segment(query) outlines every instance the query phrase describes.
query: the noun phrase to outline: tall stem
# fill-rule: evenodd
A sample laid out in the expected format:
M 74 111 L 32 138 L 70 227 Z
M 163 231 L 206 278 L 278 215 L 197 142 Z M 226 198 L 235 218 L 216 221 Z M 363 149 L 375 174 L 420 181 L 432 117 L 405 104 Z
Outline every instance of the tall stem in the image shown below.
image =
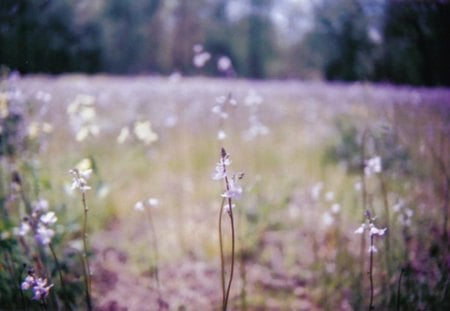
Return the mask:
M 221 273 L 221 278 L 222 298 L 222 306 L 226 305 L 225 304 L 225 276 L 224 255 L 223 247 L 222 226 L 222 218 L 224 206 L 226 200 L 223 197 L 222 201 L 219 214 L 219 221 L 218 225 L 219 235 L 220 257 Z
M 91 275 L 88 255 L 87 234 L 87 227 L 88 209 L 86 201 L 86 197 L 84 192 L 82 192 L 82 201 L 84 212 L 83 237 L 83 244 L 84 250 L 83 254 L 84 274 L 86 290 L 86 301 L 88 310 L 91 311 L 92 309 L 91 294 L 91 279 L 90 275 Z
M 229 206 L 229 213 L 231 225 L 232 241 L 231 265 L 229 280 L 226 292 L 224 310 L 226 310 L 229 297 L 230 290 L 233 277 L 234 269 L 235 246 L 235 237 L 234 222 L 231 199 L 228 200 Z
M 374 237 L 372 234 L 370 237 L 370 253 L 369 269 L 370 289 L 370 298 L 369 311 L 373 310 L 374 308 L 373 304 L 374 294 L 373 274 L 373 256 L 374 250 L 373 252 L 374 242 Z

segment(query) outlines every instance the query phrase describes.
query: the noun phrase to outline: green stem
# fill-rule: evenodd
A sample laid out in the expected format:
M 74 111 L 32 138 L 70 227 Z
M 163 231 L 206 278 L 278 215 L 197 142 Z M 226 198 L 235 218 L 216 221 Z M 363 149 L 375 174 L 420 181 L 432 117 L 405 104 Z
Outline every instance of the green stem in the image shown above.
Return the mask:
M 64 280 L 63 278 L 60 264 L 53 247 L 52 243 L 50 243 L 49 246 L 50 249 L 57 269 L 61 285 L 63 291 L 64 303 L 66 307 L 67 308 L 68 308 L 67 299 L 67 292 Z

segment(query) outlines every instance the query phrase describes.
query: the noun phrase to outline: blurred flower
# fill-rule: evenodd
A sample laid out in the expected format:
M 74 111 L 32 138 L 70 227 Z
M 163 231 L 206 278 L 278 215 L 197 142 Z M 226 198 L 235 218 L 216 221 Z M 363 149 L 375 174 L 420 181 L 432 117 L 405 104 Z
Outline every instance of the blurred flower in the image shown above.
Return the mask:
M 334 192 L 330 191 L 328 191 L 325 195 L 325 200 L 329 202 L 333 200 L 334 200 L 335 194 L 334 196 Z
M 333 224 L 334 223 L 334 219 L 332 215 L 328 212 L 325 212 L 322 216 L 322 221 L 325 226 L 329 226 Z
M 199 53 L 203 51 L 203 45 L 199 44 L 195 44 L 193 47 L 194 54 L 195 53 Z
M 44 224 L 48 225 L 56 223 L 57 219 L 57 218 L 54 212 L 53 213 L 52 211 L 45 214 L 40 217 L 40 221 Z
M 155 207 L 159 204 L 159 200 L 155 198 L 149 198 L 147 201 L 149 205 L 149 206 L 154 207 Z
M 332 205 L 331 208 L 331 212 L 334 214 L 338 214 L 340 212 L 341 208 L 340 204 L 336 203 Z
M 16 231 L 15 229 L 15 234 L 23 237 L 24 236 L 25 236 L 30 232 L 31 228 L 31 227 L 28 222 L 29 221 L 23 221 L 20 225 L 18 229 Z
M 376 173 L 380 173 L 382 170 L 382 165 L 381 158 L 378 156 L 371 158 L 365 162 L 364 172 L 366 176 L 370 176 Z
M 243 190 L 241 186 L 239 185 L 238 180 L 239 179 L 237 175 L 234 174 L 231 179 L 228 179 L 228 187 L 229 187 L 222 195 L 222 197 L 235 199 L 239 199 L 241 197 Z
M 158 134 L 154 133 L 151 127 L 151 123 L 148 121 L 139 121 L 134 124 L 134 133 L 136 137 L 147 145 L 148 145 L 158 140 Z
M 220 130 L 217 135 L 217 139 L 220 140 L 224 140 L 227 136 L 225 132 L 226 131 Z
M 23 290 L 27 290 L 31 288 L 33 291 L 34 295 L 32 299 L 35 300 L 42 300 L 46 298 L 49 294 L 50 289 L 53 287 L 53 283 L 47 286 L 47 279 L 43 278 L 36 278 L 34 274 L 31 270 L 25 279 L 23 283 L 22 281 L 21 288 Z
M 262 98 L 255 90 L 251 89 L 252 90 L 249 90 L 247 95 L 244 100 L 245 105 L 248 106 L 256 106 L 261 104 L 263 100 Z
M 202 53 L 195 54 L 193 59 L 193 63 L 195 67 L 200 68 L 204 66 L 210 59 L 211 57 L 210 53 L 206 52 L 200 52 Z
M 226 56 L 222 56 L 218 59 L 217 63 L 217 67 L 219 71 L 224 72 L 228 71 L 232 66 L 231 59 Z
M 138 211 L 143 211 L 144 209 L 144 205 L 142 201 L 137 202 L 134 206 L 134 209 Z
M 378 250 L 375 245 L 370 245 L 368 249 L 368 252 L 371 253 L 377 253 L 378 251 Z
M 45 245 L 49 245 L 51 241 L 51 240 L 55 233 L 53 229 L 51 229 L 40 223 L 39 222 L 36 232 L 36 239 L 40 244 Z
M 222 158 L 221 157 L 218 163 L 216 164 L 215 171 L 212 177 L 213 180 L 219 180 L 223 179 L 226 175 L 226 166 L 230 165 L 231 164 L 231 160 L 230 160 L 228 155 L 224 155 L 226 156 Z
M 311 196 L 314 200 L 318 200 L 320 195 L 321 190 L 322 190 L 324 185 L 323 182 L 318 182 L 311 188 L 310 192 Z
M 123 127 L 120 132 L 119 136 L 117 138 L 117 142 L 120 144 L 124 143 L 129 137 L 130 135 L 130 131 L 128 127 Z
M 92 173 L 92 169 L 81 171 L 79 169 L 75 168 L 70 170 L 69 173 L 72 174 L 73 178 L 71 189 L 74 190 L 74 189 L 78 189 L 83 193 L 92 188 L 87 184 L 87 179 L 89 179 Z
M 44 199 L 39 199 L 39 200 L 32 203 L 32 208 L 33 214 L 39 214 L 43 212 L 48 210 L 49 206 L 48 201 Z

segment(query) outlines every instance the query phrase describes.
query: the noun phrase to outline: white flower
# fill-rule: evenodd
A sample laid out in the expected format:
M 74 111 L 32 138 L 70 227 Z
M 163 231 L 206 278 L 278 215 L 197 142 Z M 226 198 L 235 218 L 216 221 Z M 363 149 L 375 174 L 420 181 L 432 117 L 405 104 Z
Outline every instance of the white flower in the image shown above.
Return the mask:
M 120 132 L 118 137 L 117 138 L 117 142 L 120 144 L 124 143 L 128 138 L 130 135 L 130 131 L 128 127 L 123 127 Z
M 368 159 L 365 164 L 364 172 L 366 176 L 370 176 L 375 173 L 380 173 L 382 170 L 382 165 L 381 158 L 378 156 Z
M 370 227 L 370 231 L 369 231 L 371 236 L 374 235 L 383 236 L 385 233 L 387 229 L 388 228 L 380 229 L 376 228 L 373 224 L 372 223 Z
M 23 237 L 23 236 L 27 235 L 31 228 L 28 222 L 24 221 L 25 222 L 22 222 L 20 226 L 16 232 L 16 234 Z
M 155 207 L 159 204 L 159 200 L 156 198 L 149 198 L 148 201 L 147 201 L 150 207 Z
M 363 223 L 359 228 L 354 231 L 355 234 L 363 234 L 366 228 L 366 224 Z
M 241 197 L 243 190 L 242 188 L 238 183 L 237 179 L 237 175 L 233 175 L 233 177 L 232 178 L 228 180 L 228 188 L 222 195 L 222 197 L 235 199 L 239 199 Z
M 224 72 L 228 71 L 231 67 L 232 65 L 231 61 L 228 57 L 224 56 L 220 57 L 217 63 L 217 67 L 219 71 Z
M 208 52 L 200 52 L 202 53 L 195 54 L 193 59 L 193 63 L 195 67 L 200 68 L 202 67 L 210 60 L 211 56 Z
M 368 252 L 371 253 L 376 253 L 378 252 L 378 248 L 377 250 L 376 246 L 372 245 L 370 247 L 369 245 Z
M 38 214 L 42 212 L 47 211 L 49 206 L 48 201 L 45 200 L 45 199 L 41 199 L 37 201 L 32 203 L 32 207 L 33 213 L 34 213 Z
M 143 211 L 145 206 L 144 205 L 142 201 L 137 202 L 134 206 L 134 209 L 138 211 Z
M 39 224 L 37 229 L 36 232 L 36 239 L 40 244 L 45 245 L 49 245 L 51 241 L 51 240 L 55 233 L 54 230 L 51 229 L 41 224 Z
M 337 214 L 339 213 L 341 208 L 340 204 L 336 203 L 332 205 L 331 208 L 332 213 Z
M 221 158 L 217 164 L 216 163 L 215 171 L 212 176 L 212 179 L 215 180 L 220 180 L 226 177 L 226 166 L 230 165 L 231 163 L 231 161 L 227 155 L 225 158 Z
M 311 188 L 310 192 L 311 196 L 314 200 L 318 200 L 320 195 L 321 190 L 322 190 L 324 185 L 323 182 L 318 182 Z
M 329 202 L 333 200 L 335 196 L 334 192 L 330 191 L 328 191 L 325 195 L 325 200 Z
M 226 131 L 220 130 L 217 135 L 217 139 L 220 140 L 224 140 L 227 136 L 225 132 Z
M 87 184 L 87 179 L 89 179 L 92 173 L 92 169 L 82 170 L 77 169 L 75 168 L 76 169 L 72 169 L 68 172 L 73 175 L 73 179 L 71 187 L 72 190 L 77 189 L 78 189 L 83 193 L 92 188 Z
M 27 290 L 33 286 L 35 280 L 33 276 L 29 275 L 27 275 L 27 276 L 24 281 L 23 283 L 22 281 L 21 288 L 23 290 Z
M 329 226 L 333 224 L 334 223 L 334 219 L 332 215 L 328 212 L 325 212 L 322 216 L 322 221 L 325 226 Z
M 57 218 L 54 212 L 51 211 L 41 216 L 40 219 L 41 222 L 47 225 L 52 224 L 54 224 L 57 220 Z
M 154 142 L 158 140 L 158 135 L 154 132 L 153 132 L 151 124 L 149 121 L 143 121 L 139 122 L 134 123 L 134 133 L 137 138 L 141 141 L 145 143 L 143 144 L 149 145 Z

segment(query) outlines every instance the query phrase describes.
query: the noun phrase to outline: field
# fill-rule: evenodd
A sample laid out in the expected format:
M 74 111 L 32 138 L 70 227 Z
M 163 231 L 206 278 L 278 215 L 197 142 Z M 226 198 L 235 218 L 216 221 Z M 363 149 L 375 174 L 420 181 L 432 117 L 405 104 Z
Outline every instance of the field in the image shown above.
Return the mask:
M 87 309 L 89 293 L 93 310 L 221 310 L 223 303 L 222 278 L 229 279 L 232 260 L 234 271 L 228 305 L 230 310 L 445 310 L 450 308 L 448 223 L 450 192 L 450 90 L 402 87 L 385 85 L 287 81 L 257 81 L 180 77 L 122 77 L 71 75 L 57 77 L 41 76 L 19 77 L 11 75 L 2 80 L 0 87 L 1 145 L 0 310 Z M 220 212 L 225 183 L 212 178 L 223 147 L 233 162 L 226 168 L 236 173 L 244 173 L 241 198 L 233 197 L 234 232 L 230 228 L 230 213 Z M 44 222 L 51 242 L 39 240 L 39 225 L 31 221 L 38 199 L 45 199 L 57 218 L 56 222 Z M 22 286 L 29 269 L 53 285 L 45 295 L 33 299 L 33 293 Z M 92 176 L 85 180 L 91 189 L 71 189 L 72 179 L 69 169 L 92 170 Z M 225 275 L 221 274 L 219 224 L 221 214 Z M 28 220 L 32 230 L 28 233 L 21 230 Z M 231 252 L 232 232 L 235 236 L 235 254 Z

